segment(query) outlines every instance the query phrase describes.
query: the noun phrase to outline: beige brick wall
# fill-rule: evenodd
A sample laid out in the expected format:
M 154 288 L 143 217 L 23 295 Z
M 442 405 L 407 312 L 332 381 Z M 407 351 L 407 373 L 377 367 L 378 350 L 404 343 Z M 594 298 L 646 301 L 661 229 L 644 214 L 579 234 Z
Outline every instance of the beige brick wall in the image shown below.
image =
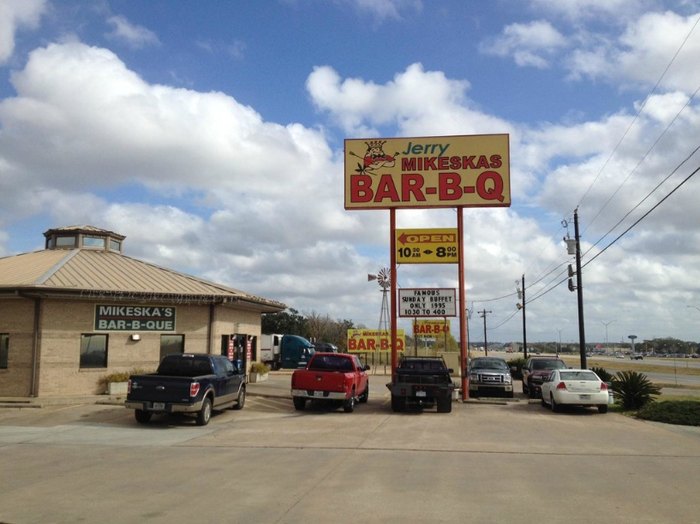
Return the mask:
M 108 368 L 80 369 L 80 343 L 82 334 L 97 333 L 94 328 L 95 302 L 51 299 L 43 299 L 41 311 L 40 359 L 38 369 L 38 397 L 104 393 L 99 379 L 112 372 L 131 371 L 135 369 L 155 369 L 160 359 L 160 332 L 140 331 L 140 341 L 130 340 L 131 331 L 98 331 L 108 335 Z M 221 336 L 236 333 L 244 333 L 260 337 L 260 314 L 219 305 L 214 311 L 210 349 L 208 336 L 209 332 L 210 309 L 209 305 L 177 305 L 176 310 L 176 330 L 168 333 L 185 335 L 185 351 L 190 352 L 219 354 L 221 346 Z M 34 302 L 30 300 L 13 299 L 0 301 L 0 333 L 11 333 L 9 370 L 0 370 L 0 396 L 26 396 L 30 394 Z M 120 304 L 121 305 L 158 305 L 142 303 Z
M 8 369 L 0 369 L 0 396 L 15 397 L 25 397 L 31 394 L 30 390 L 32 371 L 32 357 L 34 314 L 34 302 L 28 299 L 18 298 L 0 299 L 0 333 L 9 335 Z

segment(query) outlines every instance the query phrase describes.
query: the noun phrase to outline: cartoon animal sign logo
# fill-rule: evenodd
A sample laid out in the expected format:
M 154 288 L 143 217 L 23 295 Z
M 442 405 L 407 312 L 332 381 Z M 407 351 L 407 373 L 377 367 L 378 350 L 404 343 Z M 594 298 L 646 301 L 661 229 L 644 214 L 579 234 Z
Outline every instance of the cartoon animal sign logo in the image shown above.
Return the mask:
M 395 166 L 397 152 L 393 155 L 389 155 L 384 152 L 383 147 L 387 140 L 372 140 L 364 142 L 367 147 L 363 157 L 361 157 L 351 151 L 351 155 L 361 159 L 362 163 L 358 162 L 356 172 L 362 174 L 368 174 L 373 175 L 378 174 L 379 170 L 383 168 L 391 168 Z

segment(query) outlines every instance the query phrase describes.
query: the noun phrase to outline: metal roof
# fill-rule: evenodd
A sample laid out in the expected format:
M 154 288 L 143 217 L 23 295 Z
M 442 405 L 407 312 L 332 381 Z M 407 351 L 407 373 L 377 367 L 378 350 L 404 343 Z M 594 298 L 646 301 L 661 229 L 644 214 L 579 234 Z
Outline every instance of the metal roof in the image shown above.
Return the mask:
M 132 258 L 116 252 L 84 248 L 67 250 L 50 249 L 0 258 L 0 294 L 76 295 L 83 298 L 118 299 L 132 299 L 208 303 L 235 303 L 242 306 L 246 305 L 265 312 L 283 311 L 287 306 L 280 302 L 248 294 L 244 292 Z

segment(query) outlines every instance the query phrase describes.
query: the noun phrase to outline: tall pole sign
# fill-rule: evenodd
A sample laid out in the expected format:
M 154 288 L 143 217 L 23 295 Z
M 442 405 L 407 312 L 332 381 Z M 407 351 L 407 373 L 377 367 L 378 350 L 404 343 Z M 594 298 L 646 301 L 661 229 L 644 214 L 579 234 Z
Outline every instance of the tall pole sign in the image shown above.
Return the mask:
M 462 212 L 465 207 L 507 207 L 511 205 L 509 136 L 505 134 L 407 138 L 365 139 L 346 139 L 344 144 L 345 176 L 345 209 L 390 209 L 391 306 L 392 360 L 392 379 L 396 370 L 397 274 L 397 263 L 457 263 L 459 275 L 459 302 L 462 390 L 462 399 L 468 398 L 467 358 L 465 317 L 466 303 Z M 396 209 L 457 208 L 458 220 L 456 238 L 452 230 L 396 230 Z

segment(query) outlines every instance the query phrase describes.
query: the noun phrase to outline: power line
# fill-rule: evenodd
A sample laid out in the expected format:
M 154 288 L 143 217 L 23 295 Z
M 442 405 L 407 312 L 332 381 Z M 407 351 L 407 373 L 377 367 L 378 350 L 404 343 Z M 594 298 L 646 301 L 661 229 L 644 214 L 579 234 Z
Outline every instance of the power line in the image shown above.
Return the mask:
M 700 16 L 699 16 L 685 37 L 654 86 L 640 106 L 634 118 L 597 174 L 580 200 L 576 207 L 580 208 L 583 202 L 617 151 L 629 132 L 636 122 L 644 109 L 651 96 L 655 93 L 661 82 L 680 53 L 682 49 L 686 44 L 691 35 L 700 21 Z M 601 213 L 599 212 L 596 217 Z

